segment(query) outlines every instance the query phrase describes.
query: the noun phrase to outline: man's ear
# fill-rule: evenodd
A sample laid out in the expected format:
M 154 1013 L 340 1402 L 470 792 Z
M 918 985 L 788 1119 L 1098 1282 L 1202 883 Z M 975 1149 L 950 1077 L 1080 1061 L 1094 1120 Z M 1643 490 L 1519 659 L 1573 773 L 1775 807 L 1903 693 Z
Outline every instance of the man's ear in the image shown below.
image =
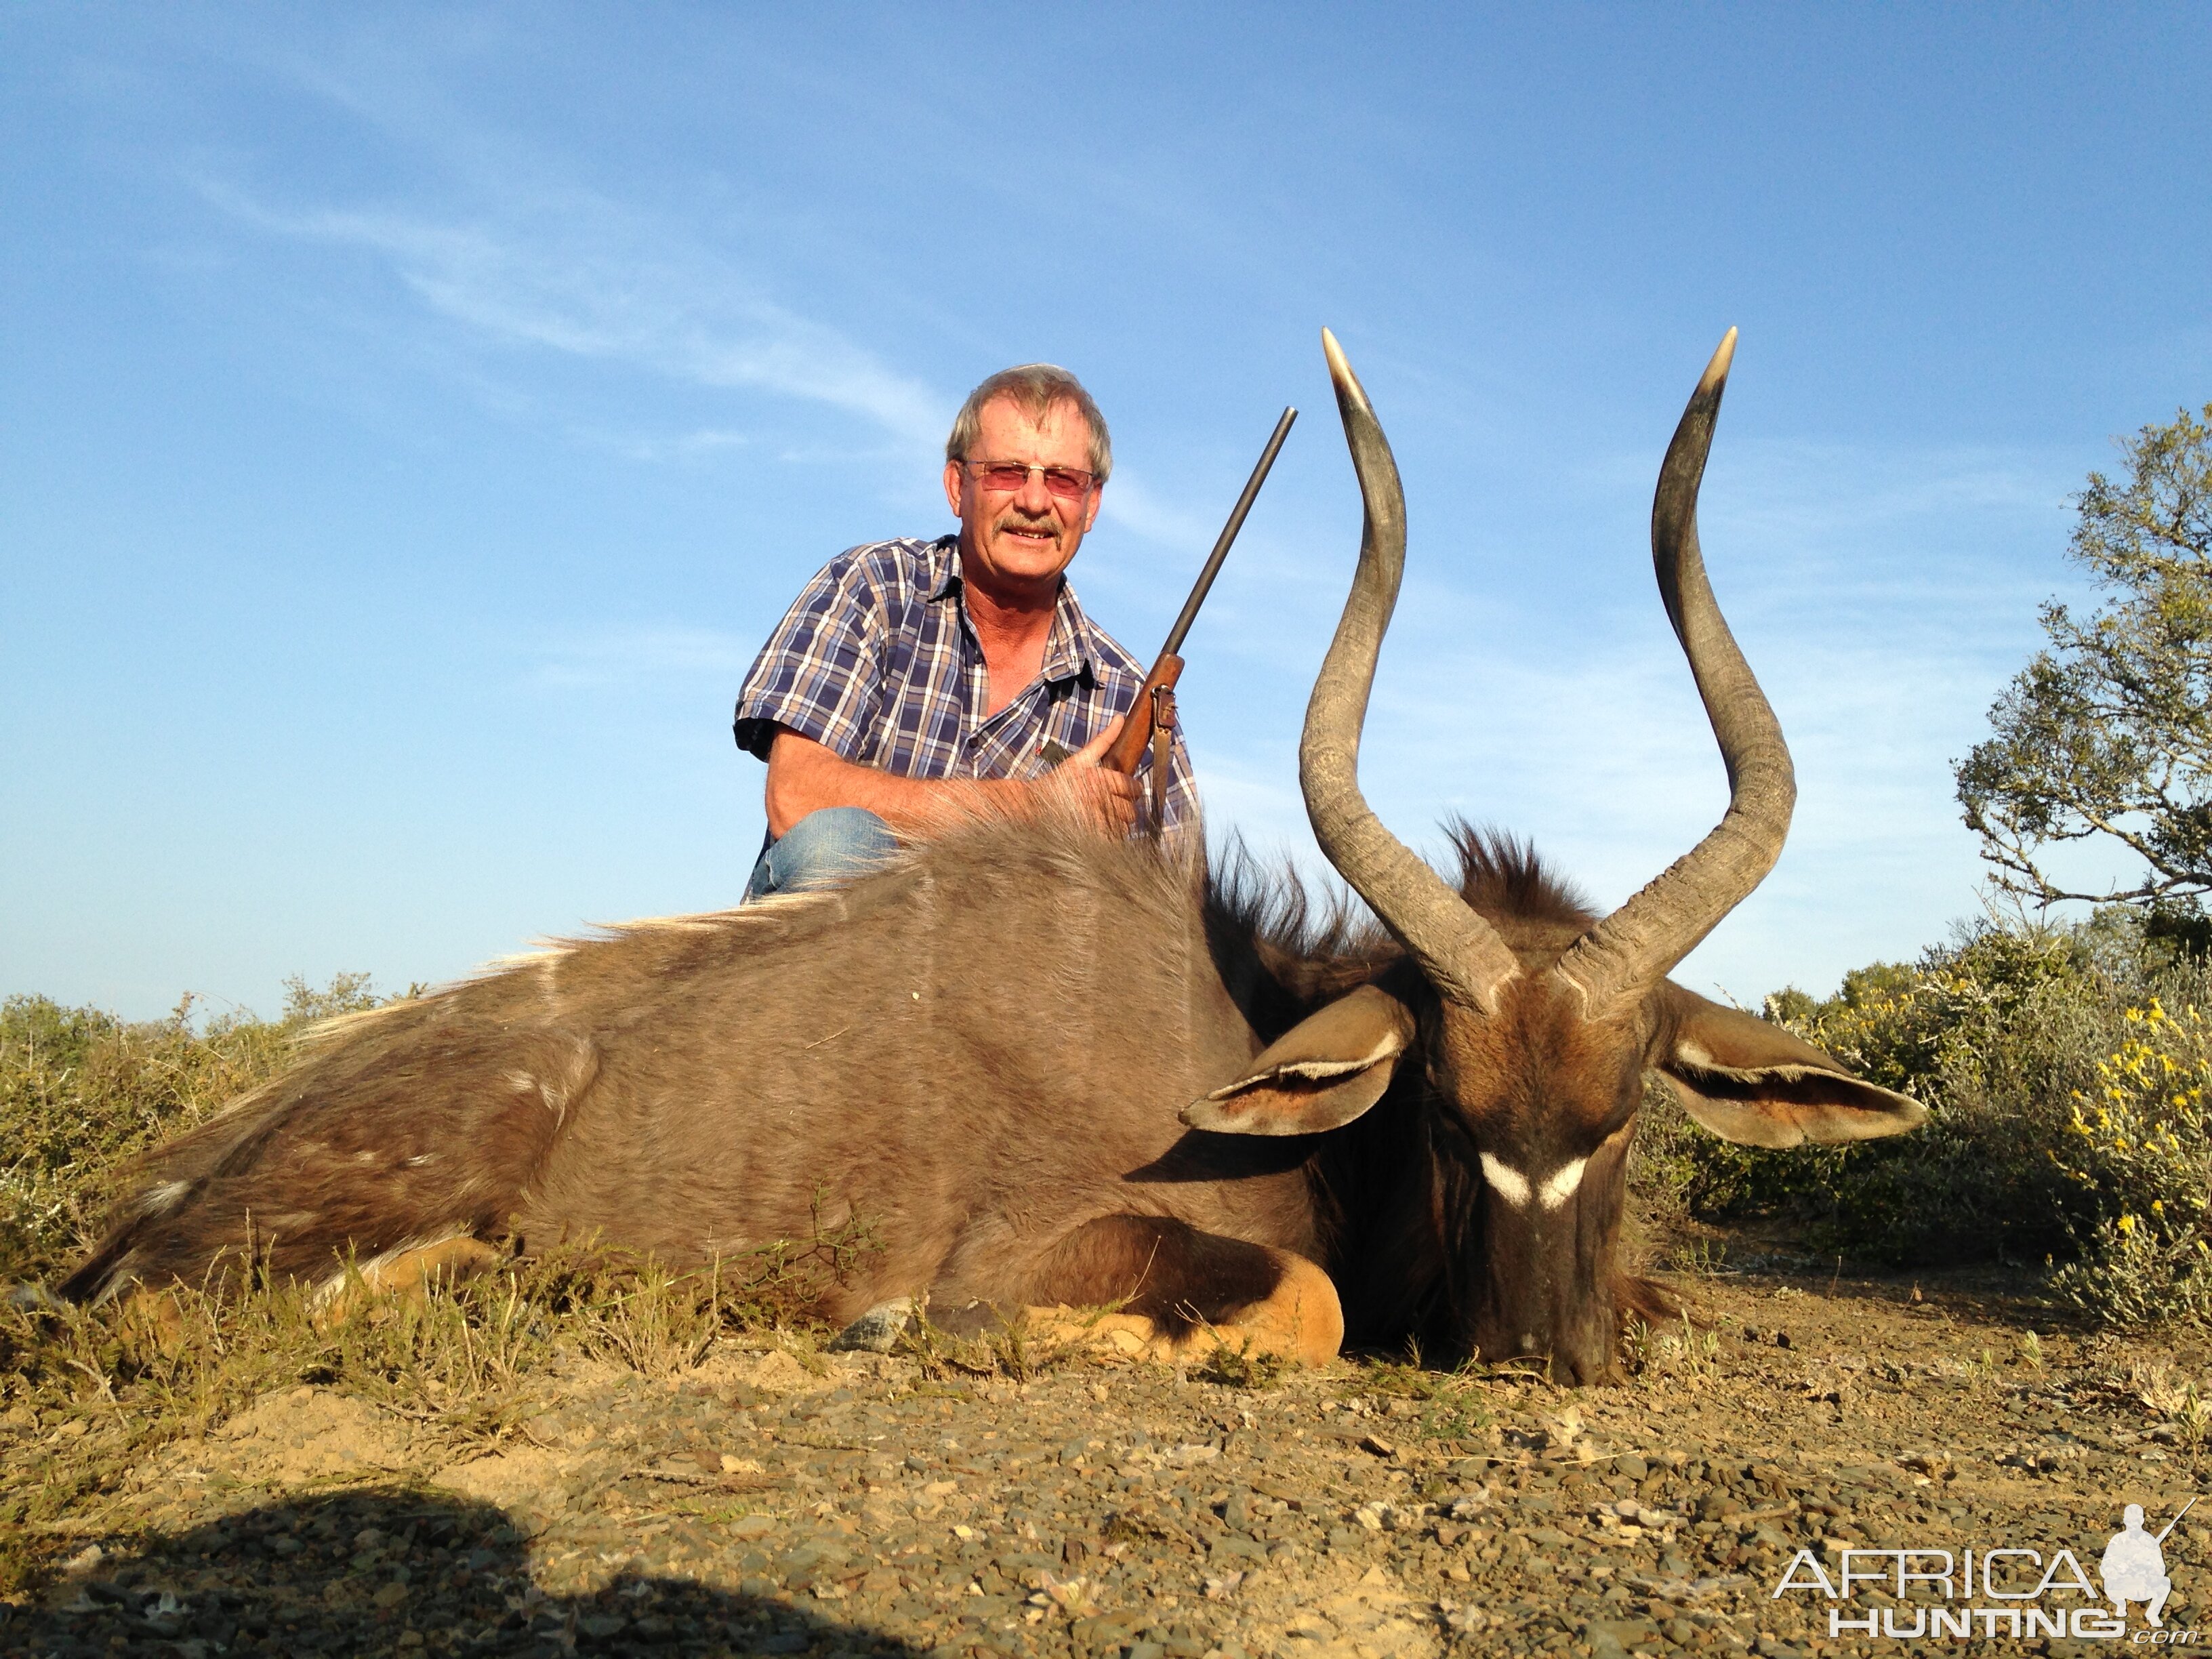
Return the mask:
M 1910 1130 L 1924 1121 L 1928 1109 L 1917 1101 L 1855 1078 L 1830 1056 L 1773 1024 L 1711 1002 L 1668 981 L 1660 989 L 1666 1008 L 1662 1049 L 1652 1059 L 1691 1119 L 1723 1139 L 1753 1146 L 1788 1148 L 1805 1142 L 1833 1143 L 1881 1137 Z
M 1310 1016 L 1254 1059 L 1244 1077 L 1184 1107 L 1180 1119 L 1192 1127 L 1218 1133 L 1276 1136 L 1313 1133 L 1334 1128 L 1358 1117 L 1380 1098 L 1389 1083 L 1395 1061 L 1413 1038 L 1417 1023 L 1411 1010 L 1391 994 L 1369 984 L 1358 988 Z

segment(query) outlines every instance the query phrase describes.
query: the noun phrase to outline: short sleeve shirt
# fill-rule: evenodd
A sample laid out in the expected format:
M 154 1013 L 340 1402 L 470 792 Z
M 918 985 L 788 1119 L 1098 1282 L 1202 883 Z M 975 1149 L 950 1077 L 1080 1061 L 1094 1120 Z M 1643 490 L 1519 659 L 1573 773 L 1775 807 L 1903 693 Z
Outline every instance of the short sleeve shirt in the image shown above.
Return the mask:
M 989 687 L 985 659 L 966 614 L 957 537 L 930 541 L 902 538 L 852 548 L 832 560 L 808 583 L 769 639 L 744 681 L 733 728 L 738 745 L 764 761 L 779 726 L 814 740 L 850 762 L 915 779 L 1030 778 L 1042 775 L 1062 754 L 1081 748 L 1133 704 L 1144 678 L 1144 667 L 1084 614 L 1072 587 L 1063 580 L 1039 677 L 994 714 L 987 714 Z M 1194 783 L 1179 728 L 1175 738 L 1165 806 L 1166 830 L 1179 835 L 1200 823 Z M 1136 773 L 1144 798 L 1151 799 L 1149 750 Z

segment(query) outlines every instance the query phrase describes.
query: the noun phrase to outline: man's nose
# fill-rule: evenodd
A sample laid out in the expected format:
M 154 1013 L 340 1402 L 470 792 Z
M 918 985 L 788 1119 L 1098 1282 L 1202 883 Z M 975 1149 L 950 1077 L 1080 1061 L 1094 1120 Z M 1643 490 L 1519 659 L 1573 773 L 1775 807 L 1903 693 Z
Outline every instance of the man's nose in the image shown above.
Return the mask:
M 1054 497 L 1046 485 L 1041 472 L 1033 470 L 1028 474 L 1021 489 L 1015 494 L 1014 503 L 1024 513 L 1034 517 L 1049 516 L 1053 513 Z

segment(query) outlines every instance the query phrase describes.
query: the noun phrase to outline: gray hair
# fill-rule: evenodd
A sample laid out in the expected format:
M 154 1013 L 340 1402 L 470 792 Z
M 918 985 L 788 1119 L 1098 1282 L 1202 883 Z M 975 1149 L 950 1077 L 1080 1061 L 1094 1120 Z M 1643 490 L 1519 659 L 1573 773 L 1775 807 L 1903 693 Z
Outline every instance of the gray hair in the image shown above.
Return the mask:
M 1071 404 L 1085 421 L 1089 432 L 1088 467 L 1102 484 L 1111 471 L 1112 454 L 1108 427 L 1094 400 L 1074 374 L 1054 364 L 1031 363 L 1005 369 L 987 378 L 969 393 L 957 416 L 945 446 L 948 461 L 965 461 L 980 435 L 980 415 L 984 407 L 1000 398 L 1010 399 L 1033 424 L 1041 423 L 1056 405 Z

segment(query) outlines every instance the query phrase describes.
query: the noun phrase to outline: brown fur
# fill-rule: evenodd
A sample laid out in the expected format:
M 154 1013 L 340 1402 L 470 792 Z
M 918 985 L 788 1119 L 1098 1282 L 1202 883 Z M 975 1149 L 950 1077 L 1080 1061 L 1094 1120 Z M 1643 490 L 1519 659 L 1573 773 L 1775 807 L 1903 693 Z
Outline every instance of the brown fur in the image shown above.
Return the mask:
M 1382 979 L 1420 992 L 1398 948 L 1342 901 L 1322 902 L 1235 857 L 1214 877 L 1066 823 L 992 823 L 957 832 L 848 889 L 679 921 L 634 924 L 336 1026 L 296 1068 L 152 1160 L 147 1187 L 63 1291 L 94 1300 L 135 1283 L 198 1282 L 240 1268 L 313 1280 L 460 1235 L 530 1249 L 591 1237 L 681 1265 L 860 1219 L 881 1249 L 820 1310 L 842 1319 L 888 1297 L 927 1291 L 942 1304 L 1097 1302 L 1132 1295 L 1160 1322 L 1229 1318 L 1270 1294 L 1268 1250 L 1325 1263 L 1342 1291 L 1354 1340 L 1462 1352 L 1482 1279 L 1481 1188 L 1466 1131 L 1411 1066 L 1368 1116 L 1331 1135 L 1273 1142 L 1183 1130 L 1177 1107 L 1231 1078 L 1267 1042 L 1348 986 Z M 1463 890 L 1520 947 L 1553 956 L 1589 914 L 1519 844 L 1460 828 Z

